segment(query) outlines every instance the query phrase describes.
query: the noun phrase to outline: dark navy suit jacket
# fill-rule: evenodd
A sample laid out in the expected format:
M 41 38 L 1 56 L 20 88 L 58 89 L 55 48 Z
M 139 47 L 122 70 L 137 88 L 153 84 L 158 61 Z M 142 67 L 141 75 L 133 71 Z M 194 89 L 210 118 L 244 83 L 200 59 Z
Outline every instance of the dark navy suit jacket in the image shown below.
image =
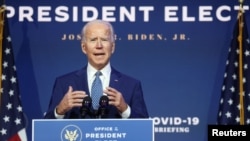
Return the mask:
M 149 117 L 145 102 L 144 100 L 143 93 L 141 85 L 141 82 L 116 70 L 112 67 L 110 79 L 110 84 L 109 86 L 114 88 L 121 92 L 126 102 L 131 108 L 131 114 L 129 118 L 147 118 Z M 54 85 L 53 90 L 48 109 L 44 117 L 44 118 L 49 119 L 53 119 L 55 118 L 54 111 L 56 107 L 60 102 L 64 96 L 67 92 L 69 86 L 72 86 L 74 91 L 79 90 L 85 91 L 88 95 L 89 93 L 87 78 L 87 66 L 86 66 L 80 70 L 75 71 L 64 75 L 57 78 Z M 65 119 L 69 119 L 82 118 L 80 112 L 80 108 L 73 108 L 65 114 Z M 106 118 L 121 118 L 121 117 L 117 109 L 113 106 L 109 105 L 107 109 L 109 111 Z

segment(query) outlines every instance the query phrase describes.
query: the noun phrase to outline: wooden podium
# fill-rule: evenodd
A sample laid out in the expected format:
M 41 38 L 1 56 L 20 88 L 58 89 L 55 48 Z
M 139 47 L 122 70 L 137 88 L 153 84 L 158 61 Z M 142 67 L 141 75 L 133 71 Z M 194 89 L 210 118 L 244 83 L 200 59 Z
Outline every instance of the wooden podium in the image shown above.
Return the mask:
M 32 119 L 32 141 L 154 141 L 154 125 L 152 119 L 50 119 Z

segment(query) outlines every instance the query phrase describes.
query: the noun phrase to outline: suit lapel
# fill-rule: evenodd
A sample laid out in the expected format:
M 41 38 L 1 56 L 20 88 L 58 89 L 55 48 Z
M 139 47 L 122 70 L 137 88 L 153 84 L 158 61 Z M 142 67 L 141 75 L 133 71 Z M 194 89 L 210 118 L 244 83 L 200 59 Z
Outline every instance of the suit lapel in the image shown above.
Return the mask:
M 78 90 L 82 90 L 85 91 L 89 96 L 89 90 L 87 78 L 87 67 L 86 66 L 80 70 L 76 73 L 77 77 L 76 84 L 79 86 L 76 86 L 80 89 Z
M 113 68 L 112 68 L 111 72 L 110 81 L 110 87 L 117 88 L 119 88 L 120 84 L 120 80 L 121 76 L 120 72 L 119 72 Z

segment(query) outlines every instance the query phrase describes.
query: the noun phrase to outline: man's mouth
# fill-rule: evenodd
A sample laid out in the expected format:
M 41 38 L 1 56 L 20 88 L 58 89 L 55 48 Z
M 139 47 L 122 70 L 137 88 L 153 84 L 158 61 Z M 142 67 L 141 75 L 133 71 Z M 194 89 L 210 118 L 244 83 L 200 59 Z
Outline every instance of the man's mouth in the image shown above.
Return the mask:
M 94 53 L 95 56 L 101 56 L 105 55 L 105 53 Z

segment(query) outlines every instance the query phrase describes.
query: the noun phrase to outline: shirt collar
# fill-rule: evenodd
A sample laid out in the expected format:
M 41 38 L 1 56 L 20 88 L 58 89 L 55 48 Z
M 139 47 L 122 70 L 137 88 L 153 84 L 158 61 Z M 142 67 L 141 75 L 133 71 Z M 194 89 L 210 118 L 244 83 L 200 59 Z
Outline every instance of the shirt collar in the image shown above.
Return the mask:
M 104 77 L 104 78 L 108 78 L 110 74 L 111 70 L 111 67 L 109 62 L 104 68 L 100 70 L 101 72 Z M 87 70 L 88 76 L 94 77 L 96 72 L 99 70 L 97 70 L 89 63 L 88 62 Z

